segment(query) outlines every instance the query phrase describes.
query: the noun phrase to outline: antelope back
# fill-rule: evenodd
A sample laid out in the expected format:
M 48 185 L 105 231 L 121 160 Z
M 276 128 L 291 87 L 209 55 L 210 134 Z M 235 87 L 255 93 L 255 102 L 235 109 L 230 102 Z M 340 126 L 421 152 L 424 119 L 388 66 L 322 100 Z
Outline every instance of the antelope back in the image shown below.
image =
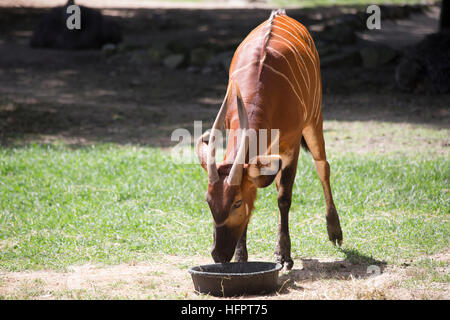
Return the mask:
M 230 81 L 238 83 L 244 100 L 247 106 L 247 111 L 256 106 L 263 119 L 258 119 L 262 126 L 287 130 L 306 125 L 311 122 L 318 123 L 321 117 L 321 82 L 319 57 L 314 42 L 306 28 L 300 23 L 286 15 L 283 10 L 273 11 L 268 20 L 264 22 L 252 31 L 244 40 L 236 51 L 231 64 L 229 75 Z M 230 118 L 234 108 L 230 108 Z M 258 127 L 258 122 L 253 124 Z

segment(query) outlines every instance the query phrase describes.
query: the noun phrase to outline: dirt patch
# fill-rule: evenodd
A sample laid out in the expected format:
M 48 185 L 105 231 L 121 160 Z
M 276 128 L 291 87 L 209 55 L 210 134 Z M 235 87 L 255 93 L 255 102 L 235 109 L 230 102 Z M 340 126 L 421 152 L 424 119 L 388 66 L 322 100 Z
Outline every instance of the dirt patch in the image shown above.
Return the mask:
M 197 296 L 192 290 L 192 285 L 187 268 L 195 263 L 209 263 L 208 259 L 200 257 L 187 257 L 165 256 L 160 262 L 144 263 L 133 263 L 111 266 L 89 265 L 69 266 L 67 272 L 45 271 L 28 271 L 22 272 L 0 273 L 0 295 L 5 298 L 54 299 L 106 299 L 117 298 L 140 299 L 160 299 L 189 297 L 193 298 Z
M 285 282 L 285 289 L 281 289 L 278 297 L 284 299 L 365 299 L 373 299 L 377 300 L 392 299 L 448 299 L 450 295 L 450 284 L 430 280 L 417 282 L 416 272 L 424 270 L 414 266 L 398 266 L 379 264 L 357 264 L 347 261 L 327 261 L 316 259 L 303 259 L 303 269 L 292 270 L 288 273 L 281 275 L 280 280 Z M 447 267 L 443 268 L 442 273 L 449 273 L 450 253 L 443 254 Z M 433 255 L 430 260 L 436 259 Z
M 194 265 L 212 263 L 209 257 L 190 257 L 164 256 L 156 262 L 148 263 L 134 263 L 111 266 L 82 265 L 69 267 L 67 272 L 43 271 L 9 272 L 0 273 L 0 298 L 26 299 L 173 299 L 182 298 L 193 299 L 216 298 L 194 292 L 191 278 L 187 272 L 187 268 Z M 422 277 L 424 272 L 430 273 L 435 272 L 444 275 L 449 273 L 450 251 L 426 258 L 441 263 L 432 270 L 417 266 L 388 266 L 379 262 L 356 263 L 349 260 L 337 261 L 318 259 L 297 259 L 293 270 L 280 272 L 278 291 L 268 296 L 256 297 L 260 299 L 450 299 L 450 283 Z M 257 298 L 254 296 L 240 297 L 240 299 Z

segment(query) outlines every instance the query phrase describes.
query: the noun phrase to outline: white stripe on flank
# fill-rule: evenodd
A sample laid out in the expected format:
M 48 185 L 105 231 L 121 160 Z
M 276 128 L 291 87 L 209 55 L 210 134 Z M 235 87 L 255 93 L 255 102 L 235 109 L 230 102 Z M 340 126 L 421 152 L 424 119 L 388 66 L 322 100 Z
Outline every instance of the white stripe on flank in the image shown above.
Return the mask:
M 294 77 L 296 83 L 299 89 L 301 96 L 305 96 L 302 89 L 300 84 L 294 71 L 288 59 L 281 53 L 275 49 L 269 46 L 265 49 L 269 49 L 275 52 L 283 58 L 287 63 Z M 306 110 L 306 106 L 304 101 L 302 99 L 304 109 Z M 306 79 L 305 81 L 305 87 L 306 85 Z
M 279 75 L 280 75 L 287 80 L 295 94 L 299 100 L 300 101 L 305 113 L 305 118 L 306 120 L 307 112 L 307 108 L 304 100 L 302 99 L 301 98 L 296 89 L 293 85 L 292 83 L 287 76 L 280 72 L 276 70 L 272 67 L 267 64 L 268 63 L 263 63 L 263 65 L 267 67 L 274 72 Z M 257 63 L 261 63 L 261 60 L 255 60 L 250 62 L 244 66 L 238 69 L 234 70 L 230 77 L 232 80 L 234 77 L 237 73 L 249 68 Z M 302 91 L 300 86 L 296 78 L 296 80 L 299 88 L 300 88 L 301 93 Z M 272 47 L 270 49 L 275 51 Z M 293 72 L 294 73 L 294 77 L 295 77 L 295 73 Z M 300 94 L 303 95 L 302 93 Z
M 278 28 L 279 28 L 288 33 L 296 40 L 301 43 L 307 52 L 311 59 L 315 60 L 315 58 L 312 53 L 311 44 L 309 43 L 306 44 L 306 47 L 305 46 L 303 43 L 304 42 L 306 43 L 306 40 L 309 40 L 307 36 L 305 41 L 305 37 L 304 39 L 303 34 L 300 35 L 300 38 L 295 35 L 294 34 L 296 30 L 280 21 L 278 21 L 279 24 L 286 28 L 286 29 L 283 28 L 279 26 Z
M 279 41 L 272 38 L 272 41 L 276 41 L 285 45 L 292 51 L 298 63 L 298 61 L 299 59 L 302 63 L 304 67 L 304 71 L 308 74 L 308 81 L 307 85 L 308 89 L 309 90 L 311 82 L 311 78 L 309 74 L 308 69 L 304 60 L 300 53 L 298 51 L 295 45 L 285 38 L 277 34 L 275 34 L 273 35 L 285 41 Z M 299 65 L 299 69 L 301 70 L 300 67 Z M 303 72 L 300 73 L 303 75 Z
M 305 27 L 299 24 L 295 24 L 286 17 L 282 17 L 283 19 L 281 20 L 289 24 L 296 30 L 304 36 L 308 41 L 308 45 L 311 47 L 312 40 L 307 31 Z M 283 24 L 286 26 L 288 25 Z M 282 22 L 278 21 L 279 22 L 281 23 Z M 301 28 L 302 27 L 304 28 Z
M 320 63 L 318 62 L 319 70 L 316 70 L 316 76 L 315 74 L 316 80 L 316 82 L 314 94 L 313 106 L 315 110 L 314 109 L 314 114 L 317 114 L 318 110 L 320 106 L 320 97 L 319 95 L 321 94 L 320 89 L 321 84 L 320 81 Z M 317 52 L 316 49 L 315 52 Z M 318 59 L 316 60 L 317 62 L 318 60 Z
M 308 39 L 307 47 L 308 45 L 308 49 L 311 49 L 311 40 L 309 35 L 301 29 L 297 28 L 296 26 L 289 22 L 287 22 L 291 25 L 285 24 L 287 23 L 283 22 L 287 20 L 277 20 L 277 22 L 281 25 L 287 29 L 285 29 L 281 27 L 278 27 L 288 33 L 298 41 L 302 43 L 307 41 Z
M 316 77 L 316 82 L 314 87 L 313 102 L 311 110 L 312 112 L 312 116 L 313 118 L 316 111 L 317 108 L 316 103 L 317 88 L 317 74 L 315 75 Z
M 301 75 L 306 86 L 308 91 L 310 90 L 310 86 L 306 79 L 304 75 L 304 72 L 309 73 L 304 62 L 302 61 L 305 68 L 303 71 L 298 61 L 298 58 L 296 52 L 288 45 L 285 42 L 274 39 L 273 39 L 270 41 L 283 44 L 287 46 L 293 54 L 296 60 L 296 65 L 299 71 L 300 75 Z M 308 79 L 309 80 L 310 80 L 309 75 L 308 73 Z M 271 48 L 273 49 L 272 46 Z
M 310 49 L 306 47 L 302 40 L 299 39 L 289 31 L 276 25 L 272 26 L 283 31 L 287 33 L 293 37 L 296 41 L 302 45 L 309 58 L 310 58 L 315 69 L 316 69 L 315 66 L 316 60 L 315 62 L 315 57 L 312 56 L 311 52 L 312 51 L 307 49 Z M 290 40 L 285 39 L 288 41 Z
M 316 125 L 318 124 L 319 118 L 321 107 L 321 105 L 320 96 L 319 97 L 318 102 L 315 115 L 316 121 Z M 320 94 L 320 92 L 319 90 L 319 96 Z
M 276 70 L 268 64 L 264 63 L 264 66 L 268 68 L 272 71 L 278 75 L 282 76 L 289 84 L 291 87 L 291 88 L 296 95 L 299 100 L 303 105 L 304 103 L 303 101 L 296 91 L 290 80 L 282 73 Z M 307 111 L 305 108 L 305 113 L 304 118 L 306 121 L 307 115 Z
M 315 86 L 317 86 L 317 76 L 316 59 L 311 56 L 311 52 L 306 47 L 304 43 L 290 32 L 280 27 L 276 26 L 273 27 L 275 27 L 282 30 L 282 31 L 286 32 L 293 37 L 294 37 L 295 40 L 302 45 L 309 57 L 313 66 L 315 75 L 315 82 L 316 82 Z M 314 92 L 313 99 L 313 104 L 312 108 L 314 111 L 316 102 L 315 101 L 315 96 L 316 92 Z M 310 76 L 309 74 L 308 72 L 308 76 Z M 288 41 L 290 40 L 285 39 Z
M 245 39 L 238 47 L 235 51 L 234 55 L 237 56 L 244 46 L 257 40 L 262 40 L 263 38 L 264 37 L 260 36 L 259 37 L 256 35 L 250 39 Z
M 238 47 L 235 52 L 235 57 L 239 57 L 240 53 L 249 51 L 254 60 L 247 63 L 243 66 L 233 70 L 230 76 L 230 80 L 237 76 L 238 73 L 248 70 L 251 68 L 264 67 L 285 79 L 300 102 L 303 113 L 304 121 L 312 121 L 318 124 L 321 109 L 320 96 L 320 76 L 318 66 L 318 57 L 316 48 L 313 41 L 306 28 L 299 24 L 297 25 L 286 16 L 279 15 L 275 15 L 270 17 L 267 21 L 252 31 L 242 43 Z M 281 57 L 287 65 L 292 75 L 286 69 L 286 74 L 269 65 L 265 58 L 268 51 L 272 49 L 272 53 L 276 58 Z M 288 57 L 289 53 L 274 47 L 272 44 L 279 43 L 282 47 L 291 51 L 294 57 Z M 314 79 L 310 73 L 308 67 L 308 63 L 312 63 Z M 258 48 L 262 48 L 261 56 L 255 54 Z M 267 57 L 274 57 L 270 55 Z M 311 100 L 311 93 L 313 96 Z
M 314 100 L 315 113 L 317 113 L 320 107 L 320 96 L 319 96 L 321 93 L 320 88 L 321 84 L 320 71 L 320 64 L 318 60 L 317 58 L 317 63 L 319 67 L 319 70 L 317 70 L 316 75 L 316 86 L 317 92 L 315 89 Z M 316 49 L 315 52 L 317 53 Z M 316 99 L 317 97 L 317 101 Z
M 234 56 L 238 56 L 239 53 L 238 50 L 240 51 L 241 47 L 242 47 L 245 45 L 250 44 L 250 43 L 258 40 L 262 40 L 264 38 L 262 37 L 253 37 L 252 39 L 242 42 L 240 46 L 236 50 L 234 54 Z M 244 67 L 234 70 L 231 76 L 229 77 L 231 77 L 237 72 L 248 67 L 253 63 L 258 61 L 260 60 L 255 60 Z
M 310 58 L 313 63 L 313 65 L 315 72 L 315 85 L 313 97 L 312 110 L 312 117 L 316 116 L 320 107 L 320 103 L 319 99 L 316 99 L 317 97 L 319 86 L 320 85 L 319 80 L 318 72 L 316 66 L 317 60 L 317 56 L 312 57 L 313 53 L 312 51 L 311 40 L 305 30 L 299 28 L 286 18 L 286 17 L 282 17 L 282 21 L 289 23 L 295 30 L 299 31 L 301 30 L 301 33 L 305 35 L 308 40 L 309 44 L 309 50 L 305 48 Z M 288 33 L 298 41 L 304 48 L 303 42 L 290 32 L 278 26 L 278 28 Z M 294 32 L 292 28 L 281 22 L 277 20 L 278 23 L 290 29 L 289 30 Z
M 258 59 L 259 60 L 256 60 L 252 61 L 244 66 L 233 71 L 233 72 L 230 77 L 231 78 L 233 78 L 235 74 L 239 72 L 248 68 L 256 63 L 260 64 L 259 63 L 262 61 Z
M 317 85 L 318 83 L 317 87 L 318 91 L 317 94 L 318 99 L 317 100 L 316 111 L 315 109 L 316 125 L 317 123 L 319 118 L 321 107 L 321 96 L 322 94 L 320 84 L 320 80 L 319 76 L 316 77 L 318 78 Z

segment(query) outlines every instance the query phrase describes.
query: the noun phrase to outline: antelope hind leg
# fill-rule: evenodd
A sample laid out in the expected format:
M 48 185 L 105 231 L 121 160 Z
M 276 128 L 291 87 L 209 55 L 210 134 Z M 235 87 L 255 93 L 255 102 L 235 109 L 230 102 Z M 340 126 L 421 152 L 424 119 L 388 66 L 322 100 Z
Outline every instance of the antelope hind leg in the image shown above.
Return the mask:
M 312 126 L 304 129 L 303 134 L 309 149 L 315 162 L 315 167 L 323 188 L 326 205 L 326 214 L 327 230 L 330 241 L 335 245 L 341 245 L 342 243 L 343 237 L 338 214 L 333 200 L 330 182 L 330 166 L 326 159 L 325 144 L 322 130 L 322 126 L 321 124 L 315 128 Z

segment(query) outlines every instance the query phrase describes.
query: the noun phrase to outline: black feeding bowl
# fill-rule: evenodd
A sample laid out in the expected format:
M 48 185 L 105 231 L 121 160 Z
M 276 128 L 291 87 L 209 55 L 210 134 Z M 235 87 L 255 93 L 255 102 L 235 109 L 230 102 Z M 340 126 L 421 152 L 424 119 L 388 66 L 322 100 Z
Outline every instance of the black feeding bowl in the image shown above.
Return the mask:
M 233 263 L 221 263 L 204 265 L 193 267 L 188 270 L 192 277 L 195 289 L 198 292 L 218 296 L 226 296 L 252 295 L 271 293 L 277 289 L 278 281 L 278 273 L 282 266 L 281 264 L 268 262 L 235 262 Z

